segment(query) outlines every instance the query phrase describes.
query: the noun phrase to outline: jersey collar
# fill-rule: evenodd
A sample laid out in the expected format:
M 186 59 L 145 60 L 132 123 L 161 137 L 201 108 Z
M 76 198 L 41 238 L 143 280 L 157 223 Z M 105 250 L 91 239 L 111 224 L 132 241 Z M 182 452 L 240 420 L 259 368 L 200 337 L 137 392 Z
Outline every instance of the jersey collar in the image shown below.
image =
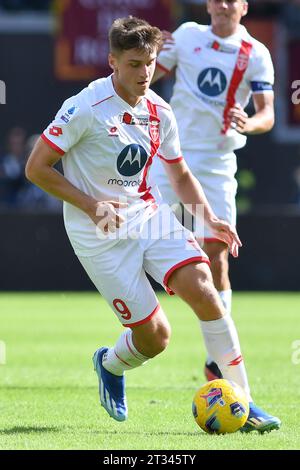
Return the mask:
M 144 101 L 147 95 L 143 96 L 139 103 L 134 107 L 133 107 L 126 101 L 121 98 L 117 93 L 113 85 L 113 79 L 112 81 L 113 74 L 112 74 L 107 77 L 107 81 L 109 92 L 110 95 L 114 95 L 114 96 L 122 105 L 122 106 L 126 108 L 132 112 L 135 112 L 140 109 L 139 108 L 143 106 Z
M 232 35 L 225 37 L 224 38 L 219 36 L 215 35 L 212 30 L 212 26 L 210 24 L 209 29 L 210 33 L 214 39 L 218 41 L 235 39 L 239 39 L 243 37 L 247 34 L 247 32 L 246 28 L 242 25 L 240 24 L 238 27 L 237 31 Z

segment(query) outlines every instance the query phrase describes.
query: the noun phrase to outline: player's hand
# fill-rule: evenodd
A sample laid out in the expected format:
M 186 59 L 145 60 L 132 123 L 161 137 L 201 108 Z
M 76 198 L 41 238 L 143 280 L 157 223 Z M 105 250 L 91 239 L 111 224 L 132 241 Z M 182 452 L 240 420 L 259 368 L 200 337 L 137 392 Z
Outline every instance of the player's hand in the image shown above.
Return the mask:
M 225 242 L 228 246 L 231 253 L 233 257 L 238 257 L 238 251 L 242 244 L 237 233 L 236 229 L 225 221 L 221 220 L 217 219 L 210 220 L 209 225 L 210 229 L 214 232 L 215 237 Z
M 163 42 L 161 47 L 158 52 L 158 54 L 161 50 L 165 51 L 168 50 L 174 45 L 175 41 L 172 35 L 169 31 L 163 30 L 162 31 L 162 36 Z
M 230 122 L 230 127 L 235 129 L 236 131 L 240 133 L 244 133 L 248 132 L 247 126 L 248 120 L 249 118 L 247 113 L 243 110 L 242 106 L 238 103 L 236 103 L 235 106 L 230 109 L 228 114 L 228 118 Z
M 116 209 L 127 208 L 129 204 L 125 203 L 116 201 L 102 201 L 96 203 L 90 216 L 93 221 L 97 226 L 100 231 L 104 234 L 113 233 L 125 222 L 125 217 L 118 213 Z

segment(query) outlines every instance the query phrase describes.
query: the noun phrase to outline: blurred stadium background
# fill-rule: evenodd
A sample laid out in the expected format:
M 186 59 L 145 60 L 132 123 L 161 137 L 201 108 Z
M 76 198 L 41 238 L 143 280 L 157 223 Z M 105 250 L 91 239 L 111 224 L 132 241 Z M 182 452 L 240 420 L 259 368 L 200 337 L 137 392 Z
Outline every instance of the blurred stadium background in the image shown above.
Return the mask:
M 76 93 L 89 82 L 109 72 L 107 65 L 107 31 L 114 18 L 131 14 L 144 17 L 153 24 L 172 31 L 182 21 L 193 20 L 204 23 L 208 22 L 204 0 L 0 0 L 0 151 L 0 290 L 8 291 L 57 290 L 89 290 L 93 287 L 74 256 L 64 231 L 61 213 L 61 204 L 26 181 L 24 177 L 24 166 L 32 145 L 54 115 L 65 98 Z M 270 49 L 276 70 L 276 126 L 268 135 L 249 137 L 247 147 L 238 152 L 239 171 L 238 176 L 239 183 L 238 204 L 239 212 L 238 229 L 244 244 L 238 261 L 231 260 L 232 285 L 234 290 L 299 290 L 300 255 L 298 244 L 300 229 L 300 90 L 300 25 L 300 0 L 249 0 L 249 13 L 244 22 L 250 32 Z M 166 100 L 171 96 L 172 76 L 154 87 Z

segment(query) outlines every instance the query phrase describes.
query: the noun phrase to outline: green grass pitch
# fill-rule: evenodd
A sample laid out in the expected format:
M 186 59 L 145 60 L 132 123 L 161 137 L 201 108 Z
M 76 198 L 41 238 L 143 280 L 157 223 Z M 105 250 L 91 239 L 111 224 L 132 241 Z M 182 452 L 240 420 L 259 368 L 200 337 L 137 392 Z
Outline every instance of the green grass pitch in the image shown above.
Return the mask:
M 0 341 L 6 342 L 6 364 L 0 366 L 0 449 L 143 449 L 147 450 L 246 449 L 300 449 L 300 390 L 299 383 L 300 365 L 297 360 L 300 356 L 294 349 L 296 340 L 300 340 L 299 319 L 300 294 L 276 293 L 235 293 L 233 313 L 239 332 L 254 399 L 260 406 L 282 418 L 282 428 L 269 434 L 236 434 L 221 436 L 208 436 L 198 428 L 191 414 L 191 402 L 196 389 L 205 382 L 202 371 L 204 350 L 197 319 L 187 306 L 177 298 L 161 294 L 160 301 L 170 320 L 173 332 L 169 347 L 165 352 L 144 366 L 127 373 L 127 393 L 129 408 L 129 420 L 123 423 L 114 422 L 98 404 L 97 378 L 92 366 L 91 356 L 97 347 L 114 343 L 122 329 L 110 309 L 97 293 L 13 294 L 1 293 L 0 298 Z

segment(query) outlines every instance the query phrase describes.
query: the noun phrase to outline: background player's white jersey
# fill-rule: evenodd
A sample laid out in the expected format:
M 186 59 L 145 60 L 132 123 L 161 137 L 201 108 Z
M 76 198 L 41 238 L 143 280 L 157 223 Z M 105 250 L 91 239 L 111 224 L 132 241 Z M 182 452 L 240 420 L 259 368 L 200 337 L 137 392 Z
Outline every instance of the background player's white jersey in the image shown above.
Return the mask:
M 66 100 L 53 121 L 43 133 L 42 138 L 53 148 L 63 156 L 62 161 L 65 177 L 75 186 L 98 201 L 119 200 L 123 197 L 129 204 L 129 209 L 125 211 L 126 222 L 122 227 L 123 231 L 128 230 L 150 217 L 160 201 L 160 195 L 155 184 L 149 179 L 149 170 L 153 159 L 156 154 L 167 161 L 180 161 L 181 154 L 176 121 L 169 105 L 162 100 L 157 94 L 150 90 L 134 108 L 117 95 L 110 76 L 93 82 L 77 95 Z M 109 234 L 104 241 L 96 237 L 96 226 L 86 214 L 72 205 L 64 202 L 64 216 L 67 233 L 77 254 L 83 256 L 101 252 L 108 244 Z
M 274 72 L 271 57 L 266 47 L 249 35 L 246 29 L 241 24 L 236 34 L 226 38 L 221 38 L 213 34 L 211 26 L 201 25 L 194 22 L 189 22 L 180 26 L 174 33 L 175 44 L 171 45 L 160 53 L 157 64 L 167 71 L 177 65 L 175 85 L 172 98 L 170 103 L 177 119 L 182 148 L 189 150 L 223 150 L 227 152 L 243 147 L 246 142 L 246 137 L 231 129 L 226 119 L 229 109 L 236 103 L 240 103 L 242 107 L 246 106 L 252 93 L 271 91 L 274 80 Z

